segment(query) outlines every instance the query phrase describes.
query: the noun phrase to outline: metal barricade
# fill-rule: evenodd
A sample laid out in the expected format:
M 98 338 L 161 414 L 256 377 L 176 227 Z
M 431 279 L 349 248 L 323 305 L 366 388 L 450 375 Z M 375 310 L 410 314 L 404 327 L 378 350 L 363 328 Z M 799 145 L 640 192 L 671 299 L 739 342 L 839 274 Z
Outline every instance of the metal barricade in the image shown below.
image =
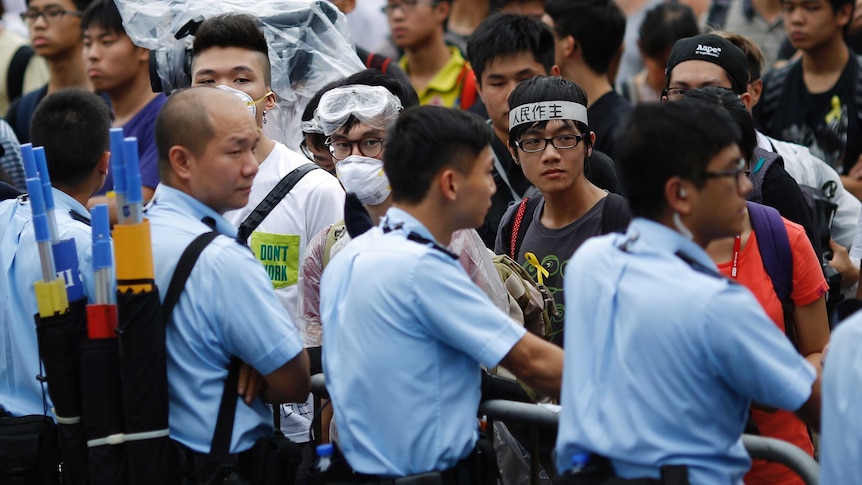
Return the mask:
M 742 437 L 744 446 L 751 457 L 783 464 L 800 476 L 807 485 L 819 485 L 819 466 L 815 460 L 799 448 L 782 440 L 746 434 Z M 542 430 L 556 430 L 559 422 L 557 413 L 540 405 L 500 400 L 489 400 L 481 403 L 479 409 L 479 415 L 484 415 L 490 420 L 497 420 L 509 423 L 525 424 Z M 328 398 L 322 373 L 312 376 L 312 391 L 317 395 Z

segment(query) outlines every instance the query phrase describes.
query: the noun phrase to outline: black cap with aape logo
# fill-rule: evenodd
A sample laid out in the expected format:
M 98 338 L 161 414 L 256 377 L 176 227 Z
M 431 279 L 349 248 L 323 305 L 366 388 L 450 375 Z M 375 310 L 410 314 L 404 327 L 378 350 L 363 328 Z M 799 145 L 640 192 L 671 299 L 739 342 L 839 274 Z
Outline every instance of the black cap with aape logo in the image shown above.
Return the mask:
M 747 59 L 743 51 L 724 38 L 714 34 L 703 34 L 678 40 L 674 45 L 669 56 L 666 72 L 666 86 L 669 82 L 672 69 L 679 63 L 690 60 L 700 60 L 713 63 L 722 67 L 728 74 L 734 91 L 738 94 L 745 93 L 749 78 Z

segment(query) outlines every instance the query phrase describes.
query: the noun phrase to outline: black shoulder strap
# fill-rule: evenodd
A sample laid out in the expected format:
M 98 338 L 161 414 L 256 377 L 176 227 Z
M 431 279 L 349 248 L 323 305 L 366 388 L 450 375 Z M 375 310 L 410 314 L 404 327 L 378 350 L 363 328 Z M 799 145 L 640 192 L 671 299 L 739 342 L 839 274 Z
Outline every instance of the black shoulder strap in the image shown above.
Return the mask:
M 24 79 L 27 67 L 34 54 L 34 50 L 28 45 L 22 45 L 16 51 L 11 60 L 7 74 L 7 78 L 6 82 L 8 98 L 11 102 L 23 94 Z
M 239 365 L 239 360 L 234 357 L 230 361 L 228 374 L 222 396 L 215 430 L 210 453 L 211 459 L 221 462 L 226 461 L 229 455 L 231 437 L 233 428 L 233 421 L 236 405 L 236 391 L 238 383 Z M 200 255 L 207 245 L 213 241 L 219 234 L 211 230 L 196 237 L 183 252 L 176 267 L 163 302 L 162 308 L 166 323 L 184 288 L 186 282 Z
M 219 235 L 213 231 L 204 233 L 196 237 L 183 252 L 179 260 L 169 285 L 164 299 L 162 305 L 162 310 L 166 323 L 167 323 L 178 300 L 184 289 L 187 280 L 198 258 L 206 246 Z
M 225 381 L 212 442 L 210 450 L 210 459 L 215 462 L 220 463 L 224 463 L 229 459 L 231 442 L 237 399 L 237 391 L 240 363 L 239 359 L 232 357 L 229 364 L 227 377 Z M 279 413 L 278 405 L 273 412 Z
M 602 213 L 600 225 L 601 234 L 608 234 L 612 232 L 624 232 L 630 220 L 629 213 L 627 206 L 627 200 L 623 197 L 613 193 L 608 193 L 605 199 L 604 205 L 602 209 Z
M 310 162 L 300 166 L 293 170 L 284 177 L 255 208 L 240 225 L 238 229 L 237 240 L 245 245 L 247 240 L 251 234 L 277 205 L 307 173 L 320 167 Z

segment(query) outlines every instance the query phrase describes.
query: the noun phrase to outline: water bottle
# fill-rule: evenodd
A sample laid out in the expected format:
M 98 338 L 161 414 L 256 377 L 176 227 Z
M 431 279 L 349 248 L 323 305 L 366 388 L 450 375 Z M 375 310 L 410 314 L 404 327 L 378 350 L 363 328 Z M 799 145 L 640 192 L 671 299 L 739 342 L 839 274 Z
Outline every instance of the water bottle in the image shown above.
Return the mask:
M 334 446 L 331 444 L 322 444 L 317 446 L 316 451 L 318 457 L 316 469 L 321 473 L 326 472 L 330 468 L 334 451 Z

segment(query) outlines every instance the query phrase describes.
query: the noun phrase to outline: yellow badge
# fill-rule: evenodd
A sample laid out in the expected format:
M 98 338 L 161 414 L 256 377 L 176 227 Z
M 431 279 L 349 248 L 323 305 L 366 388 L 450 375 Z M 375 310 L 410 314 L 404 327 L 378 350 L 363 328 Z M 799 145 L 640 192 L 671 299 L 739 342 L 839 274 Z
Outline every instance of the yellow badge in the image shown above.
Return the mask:
M 250 245 L 256 257 L 263 265 L 272 282 L 275 289 L 283 288 L 296 284 L 298 277 L 298 272 L 300 249 L 300 235 L 288 235 L 259 232 L 253 232 L 250 239 Z
M 537 272 L 536 276 L 538 284 L 543 284 L 543 279 L 549 276 L 549 271 L 540 264 L 537 258 L 534 253 L 530 252 L 525 252 L 525 258 L 528 263 L 536 268 Z

